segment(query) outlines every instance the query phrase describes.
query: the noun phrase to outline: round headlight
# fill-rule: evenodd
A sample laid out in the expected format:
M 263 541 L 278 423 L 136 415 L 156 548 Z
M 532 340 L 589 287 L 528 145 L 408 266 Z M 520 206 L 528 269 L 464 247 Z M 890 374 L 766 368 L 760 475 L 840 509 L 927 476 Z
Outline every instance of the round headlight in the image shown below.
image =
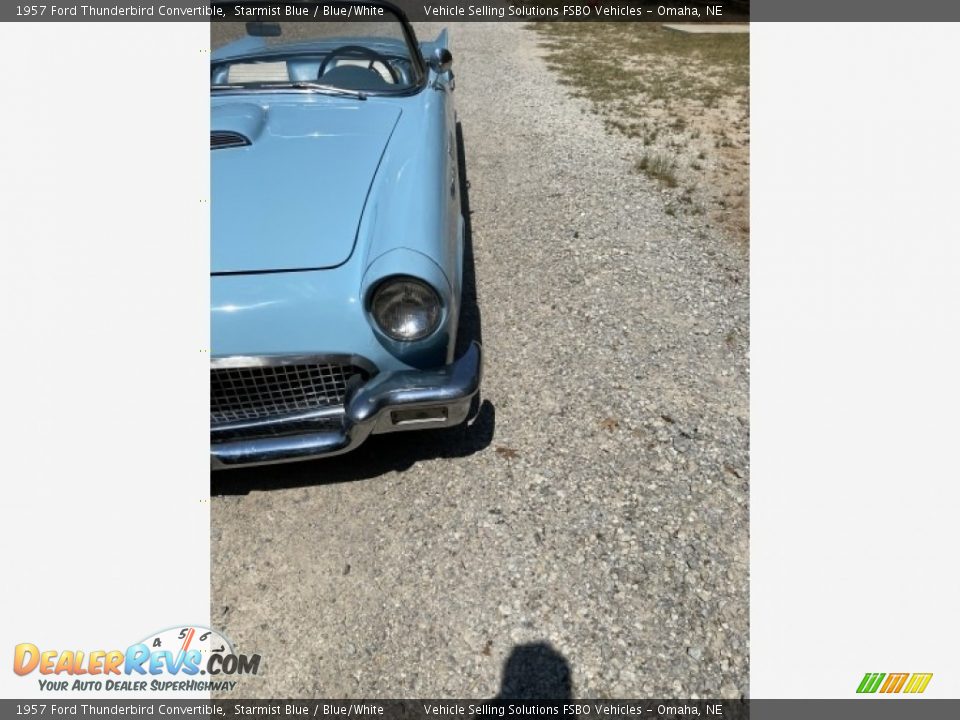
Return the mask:
M 422 339 L 432 334 L 439 324 L 441 312 L 439 297 L 435 291 L 423 282 L 409 278 L 401 278 L 387 281 L 381 284 L 374 294 L 371 304 L 371 312 L 379 328 L 390 338 L 399 341 L 413 341 Z

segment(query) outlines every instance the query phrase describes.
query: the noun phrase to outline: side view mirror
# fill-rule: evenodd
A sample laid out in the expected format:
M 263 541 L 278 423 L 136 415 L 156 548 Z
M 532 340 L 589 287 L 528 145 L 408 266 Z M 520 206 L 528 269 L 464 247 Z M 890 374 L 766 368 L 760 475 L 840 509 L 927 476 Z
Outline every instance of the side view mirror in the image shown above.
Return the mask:
M 442 74 L 448 72 L 452 66 L 453 58 L 452 54 L 447 48 L 436 48 L 428 59 L 428 65 L 438 74 Z

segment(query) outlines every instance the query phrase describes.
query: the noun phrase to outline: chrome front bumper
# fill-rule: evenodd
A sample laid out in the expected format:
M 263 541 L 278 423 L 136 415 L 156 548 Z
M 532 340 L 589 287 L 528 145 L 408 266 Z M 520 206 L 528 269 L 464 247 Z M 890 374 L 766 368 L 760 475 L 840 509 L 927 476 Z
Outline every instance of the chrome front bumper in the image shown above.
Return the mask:
M 378 374 L 365 384 L 349 387 L 338 427 L 334 429 L 248 437 L 218 440 L 218 428 L 211 428 L 211 469 L 221 469 L 309 459 L 346 453 L 363 443 L 370 434 L 453 426 L 466 421 L 472 399 L 479 390 L 482 374 L 482 349 L 475 341 L 463 356 L 451 364 L 436 370 L 410 370 Z M 281 418 L 258 424 L 258 431 L 280 433 L 292 418 Z

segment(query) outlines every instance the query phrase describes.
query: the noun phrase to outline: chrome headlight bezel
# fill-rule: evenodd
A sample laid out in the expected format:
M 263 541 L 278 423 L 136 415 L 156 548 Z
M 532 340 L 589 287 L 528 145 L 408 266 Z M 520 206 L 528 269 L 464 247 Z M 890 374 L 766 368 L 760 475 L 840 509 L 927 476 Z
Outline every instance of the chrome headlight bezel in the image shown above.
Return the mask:
M 443 318 L 443 303 L 440 293 L 428 283 L 416 277 L 401 275 L 396 275 L 381 279 L 373 288 L 369 295 L 368 311 L 375 329 L 393 342 L 414 343 L 428 339 L 440 328 Z M 410 329 L 404 331 L 404 325 Z

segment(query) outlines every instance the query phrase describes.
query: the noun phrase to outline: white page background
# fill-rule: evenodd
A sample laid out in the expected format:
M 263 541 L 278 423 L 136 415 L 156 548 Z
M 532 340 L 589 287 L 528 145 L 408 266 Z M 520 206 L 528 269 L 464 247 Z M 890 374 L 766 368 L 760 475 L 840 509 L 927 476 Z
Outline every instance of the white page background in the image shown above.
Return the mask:
M 933 672 L 925 697 L 960 697 L 960 572 L 960 471 L 957 467 L 960 345 L 960 26 L 954 24 L 767 24 L 751 26 L 751 693 L 753 697 L 852 697 L 865 672 Z
M 0 321 L 4 498 L 0 505 L 4 576 L 0 649 L 6 658 L 0 684 L 3 697 L 39 697 L 38 671 L 22 679 L 11 671 L 15 644 L 29 641 L 43 649 L 122 650 L 153 632 L 179 623 L 209 624 L 208 379 L 209 166 L 208 159 L 208 26 L 204 23 L 57 23 L 0 23 L 0 97 L 4 98 L 0 138 Z M 85 691 L 68 695 L 79 701 L 97 696 Z

